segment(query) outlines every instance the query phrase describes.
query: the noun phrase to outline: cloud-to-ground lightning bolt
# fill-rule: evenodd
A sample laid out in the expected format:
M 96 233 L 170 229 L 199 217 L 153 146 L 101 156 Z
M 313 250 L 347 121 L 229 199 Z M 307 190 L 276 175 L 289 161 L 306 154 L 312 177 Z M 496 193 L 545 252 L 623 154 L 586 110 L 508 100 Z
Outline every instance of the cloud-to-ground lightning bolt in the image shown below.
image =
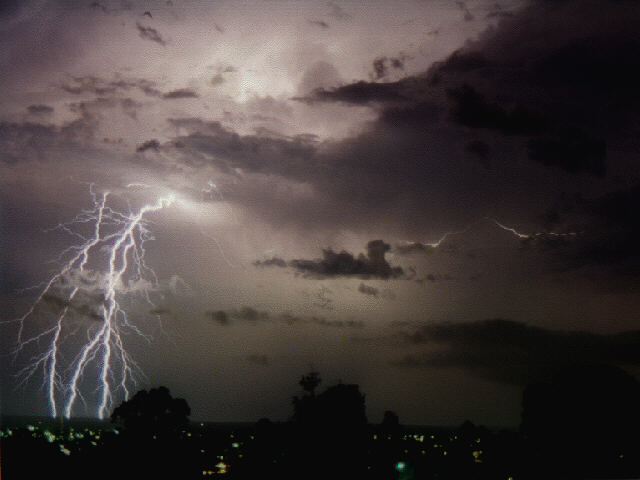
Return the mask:
M 159 284 L 154 272 L 145 261 L 145 243 L 154 238 L 149 228 L 148 215 L 171 205 L 175 199 L 172 194 L 161 197 L 154 202 L 143 206 L 137 211 L 122 212 L 108 204 L 113 195 L 108 190 L 98 195 L 91 184 L 92 208 L 81 212 L 70 222 L 54 227 L 79 239 L 79 243 L 64 250 L 59 258 L 61 267 L 49 280 L 41 285 L 39 294 L 23 316 L 14 320 L 18 325 L 16 356 L 32 347 L 44 350 L 29 359 L 27 366 L 17 373 L 24 383 L 41 371 L 51 415 L 70 417 L 79 398 L 84 402 L 80 385 L 90 369 L 97 370 L 97 416 L 103 419 L 113 404 L 116 393 L 127 399 L 135 382 L 139 368 L 125 348 L 124 334 L 128 331 L 144 336 L 143 332 L 130 320 L 121 304 L 123 297 L 135 291 L 141 292 L 147 301 L 152 303 L 149 291 Z M 58 309 L 48 326 L 38 331 L 44 312 L 52 305 Z M 80 295 L 97 297 L 98 308 L 92 311 L 91 306 L 76 305 Z M 37 332 L 29 336 L 25 331 L 29 328 Z M 71 318 L 78 312 L 81 323 Z

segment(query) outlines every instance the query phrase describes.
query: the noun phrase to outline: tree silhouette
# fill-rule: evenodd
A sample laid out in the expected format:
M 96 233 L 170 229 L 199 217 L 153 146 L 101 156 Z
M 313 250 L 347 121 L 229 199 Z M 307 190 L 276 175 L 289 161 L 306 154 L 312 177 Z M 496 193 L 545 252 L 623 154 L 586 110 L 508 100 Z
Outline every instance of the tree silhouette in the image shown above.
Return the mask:
M 149 391 L 143 390 L 139 391 L 130 399 L 124 402 L 113 411 L 111 418 L 113 423 L 121 424 L 128 433 L 135 435 L 153 435 L 165 437 L 174 436 L 183 427 L 187 426 L 189 422 L 190 408 L 185 399 L 172 399 L 168 388 L 161 386 Z
M 110 457 L 118 459 L 117 465 L 127 465 L 127 478 L 179 478 L 192 477 L 197 474 L 197 454 L 189 446 L 188 435 L 182 435 L 189 423 L 190 407 L 184 399 L 172 397 L 168 388 L 161 386 L 148 391 L 144 390 L 139 391 L 131 398 L 115 408 L 111 416 L 111 421 L 120 426 L 121 433 L 109 453 Z M 112 471 L 106 477 L 113 478 Z
M 381 431 L 385 433 L 394 435 L 399 433 L 400 429 L 400 424 L 398 415 L 394 412 L 390 410 L 386 410 L 384 413 L 382 422 L 380 426 Z
M 304 392 L 312 397 L 315 396 L 315 390 L 321 382 L 321 380 L 318 372 L 313 371 L 308 374 L 302 376 L 299 383 L 303 388 Z
M 304 478 L 358 478 L 367 471 L 365 462 L 367 435 L 367 420 L 365 408 L 365 397 L 360 391 L 358 385 L 337 384 L 316 395 L 315 389 L 321 381 L 316 371 L 302 377 L 300 384 L 305 392 L 302 397 L 294 397 L 294 411 L 293 420 L 295 440 L 291 452 L 291 465 L 294 469 L 289 476 L 300 476 Z

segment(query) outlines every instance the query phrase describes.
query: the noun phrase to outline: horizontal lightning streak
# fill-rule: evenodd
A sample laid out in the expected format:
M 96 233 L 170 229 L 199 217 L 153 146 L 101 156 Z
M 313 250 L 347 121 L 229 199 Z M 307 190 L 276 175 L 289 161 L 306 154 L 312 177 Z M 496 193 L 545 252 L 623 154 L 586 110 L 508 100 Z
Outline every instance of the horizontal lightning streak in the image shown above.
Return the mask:
M 578 234 L 575 232 L 560 233 L 554 232 L 537 232 L 530 234 L 521 233 L 513 227 L 509 227 L 490 217 L 485 217 L 483 220 L 488 221 L 495 225 L 501 229 L 510 233 L 520 239 L 532 239 L 540 237 L 574 237 Z M 435 242 L 406 242 L 406 247 L 416 246 L 429 247 L 434 249 L 439 248 L 449 237 L 460 235 L 467 233 L 482 220 L 481 220 L 472 223 L 462 230 L 457 231 L 447 232 Z

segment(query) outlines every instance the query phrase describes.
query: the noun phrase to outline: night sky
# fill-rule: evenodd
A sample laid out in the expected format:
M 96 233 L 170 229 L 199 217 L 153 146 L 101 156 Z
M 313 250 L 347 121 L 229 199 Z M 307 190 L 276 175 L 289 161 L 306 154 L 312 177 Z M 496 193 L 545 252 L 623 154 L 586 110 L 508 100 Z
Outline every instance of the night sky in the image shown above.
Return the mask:
M 169 195 L 174 201 L 148 216 L 144 279 L 128 271 L 115 288 L 129 328 L 122 327 L 122 341 L 137 366 L 138 389 L 164 385 L 192 406 L 192 419 L 218 421 L 286 420 L 302 373 L 319 370 L 324 385 L 357 383 L 366 395 L 368 420 L 378 423 L 387 408 L 398 413 L 401 423 L 518 425 L 522 388 L 560 367 L 577 363 L 608 363 L 639 376 L 640 237 L 640 95 L 640 4 L 635 1 L 285 1 L 136 1 L 60 2 L 3 2 L 0 11 L 0 180 L 1 407 L 4 414 L 47 415 L 47 362 L 28 370 L 51 342 L 52 327 L 66 310 L 58 354 L 57 398 L 68 395 L 68 380 L 82 345 L 104 325 L 106 245 L 97 245 L 83 272 L 64 274 L 41 299 L 36 299 L 91 229 L 78 213 L 93 209 L 92 196 L 108 192 L 111 209 L 126 215 Z M 73 408 L 73 416 L 96 416 L 100 353 L 81 381 L 83 399 Z M 114 388 L 113 406 L 123 400 L 123 390 Z M 16 352 L 18 337 L 35 339 Z

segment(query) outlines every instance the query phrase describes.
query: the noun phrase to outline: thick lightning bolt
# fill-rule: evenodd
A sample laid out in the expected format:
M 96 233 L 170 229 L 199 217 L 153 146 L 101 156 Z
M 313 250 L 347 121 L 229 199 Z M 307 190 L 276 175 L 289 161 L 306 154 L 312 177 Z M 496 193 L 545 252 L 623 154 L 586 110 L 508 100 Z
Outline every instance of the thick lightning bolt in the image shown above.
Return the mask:
M 141 370 L 125 348 L 125 332 L 132 332 L 148 339 L 138 327 L 131 322 L 121 304 L 127 294 L 141 292 L 147 302 L 151 303 L 150 291 L 159 284 L 154 272 L 145 262 L 145 243 L 154 239 L 149 227 L 148 215 L 171 205 L 176 200 L 172 194 L 158 198 L 154 203 L 145 205 L 136 212 L 121 212 L 108 204 L 113 195 L 107 190 L 98 196 L 90 185 L 93 209 L 84 210 L 70 222 L 54 227 L 79 239 L 80 243 L 66 249 L 59 257 L 61 267 L 41 288 L 40 293 L 23 316 L 12 321 L 19 324 L 15 357 L 33 347 L 43 351 L 28 360 L 27 366 L 18 372 L 23 384 L 41 371 L 51 415 L 70 417 L 79 398 L 84 402 L 80 386 L 90 370 L 97 376 L 97 416 L 103 419 L 112 406 L 115 395 L 121 395 L 127 399 Z M 52 322 L 49 317 L 46 328 L 39 327 L 51 306 L 57 309 Z M 80 296 L 92 298 L 93 305 L 81 304 Z M 36 334 L 28 335 L 25 331 L 36 329 Z

